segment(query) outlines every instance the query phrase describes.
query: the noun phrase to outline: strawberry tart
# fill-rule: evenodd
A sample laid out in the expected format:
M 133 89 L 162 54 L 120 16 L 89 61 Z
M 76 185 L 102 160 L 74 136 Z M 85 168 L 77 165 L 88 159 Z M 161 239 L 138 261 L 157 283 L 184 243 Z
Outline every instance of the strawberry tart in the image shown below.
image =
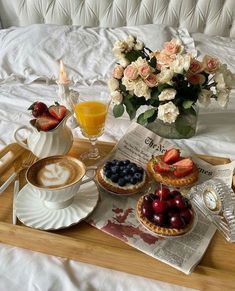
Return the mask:
M 179 149 L 172 148 L 166 151 L 164 155 L 153 156 L 147 163 L 147 168 L 149 172 L 156 181 L 165 185 L 176 187 L 185 187 L 189 186 L 193 184 L 198 180 L 199 172 L 197 167 L 193 161 L 190 157 L 181 157 Z

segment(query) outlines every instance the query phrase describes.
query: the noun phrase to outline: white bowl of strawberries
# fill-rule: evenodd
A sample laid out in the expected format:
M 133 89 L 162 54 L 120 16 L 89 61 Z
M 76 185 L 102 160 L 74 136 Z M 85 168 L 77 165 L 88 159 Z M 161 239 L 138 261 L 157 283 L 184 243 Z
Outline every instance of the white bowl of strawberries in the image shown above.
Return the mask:
M 37 101 L 32 104 L 29 108 L 32 112 L 34 119 L 30 120 L 30 125 L 20 127 L 15 131 L 14 136 L 16 142 L 26 149 L 30 150 L 33 154 L 39 158 L 42 158 L 55 155 L 63 155 L 68 153 L 72 146 L 73 142 L 73 136 L 70 128 L 68 128 L 66 124 L 67 120 L 71 115 L 70 111 L 64 106 L 57 103 L 48 107 L 45 103 Z M 27 130 L 28 134 L 25 144 L 18 133 L 23 130 Z

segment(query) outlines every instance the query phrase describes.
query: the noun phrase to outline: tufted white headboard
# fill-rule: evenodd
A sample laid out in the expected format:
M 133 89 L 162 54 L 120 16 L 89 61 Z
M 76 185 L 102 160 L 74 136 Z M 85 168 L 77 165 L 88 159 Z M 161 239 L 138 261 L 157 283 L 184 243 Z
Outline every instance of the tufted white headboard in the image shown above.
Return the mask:
M 152 23 L 160 23 L 175 27 L 187 27 L 190 32 L 200 32 L 211 35 L 217 35 L 235 37 L 235 0 L 0 0 L 0 18 L 4 28 L 11 26 L 22 26 L 35 23 L 50 23 L 54 24 L 94 26 L 110 27 L 129 26 Z

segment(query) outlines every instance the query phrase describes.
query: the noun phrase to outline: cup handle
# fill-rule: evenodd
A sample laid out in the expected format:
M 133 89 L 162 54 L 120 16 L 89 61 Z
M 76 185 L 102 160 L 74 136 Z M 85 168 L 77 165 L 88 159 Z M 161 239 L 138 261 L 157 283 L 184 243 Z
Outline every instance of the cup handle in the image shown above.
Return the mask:
M 15 130 L 14 134 L 14 138 L 19 145 L 28 150 L 30 150 L 26 143 L 23 142 L 18 135 L 18 132 L 23 129 L 29 130 L 29 131 L 33 132 L 33 131 L 30 127 L 26 126 L 23 126 L 19 127 L 19 128 Z
M 81 185 L 91 181 L 94 180 L 95 176 L 96 176 L 96 172 L 97 166 L 90 166 L 86 168 L 86 176 L 88 172 L 91 172 L 91 175 L 90 175 L 85 179 L 81 182 Z

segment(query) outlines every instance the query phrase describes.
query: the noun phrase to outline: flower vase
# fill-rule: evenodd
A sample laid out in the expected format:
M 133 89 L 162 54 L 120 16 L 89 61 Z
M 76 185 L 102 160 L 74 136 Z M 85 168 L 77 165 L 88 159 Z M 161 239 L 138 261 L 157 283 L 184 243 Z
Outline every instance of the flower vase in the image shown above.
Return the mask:
M 195 135 L 197 126 L 198 114 L 198 108 L 199 107 L 195 106 L 188 109 L 183 112 L 181 112 L 174 123 L 169 123 L 161 121 L 163 120 L 157 119 L 153 122 L 149 123 L 146 127 L 147 128 L 158 135 L 165 138 L 170 139 L 187 139 Z

